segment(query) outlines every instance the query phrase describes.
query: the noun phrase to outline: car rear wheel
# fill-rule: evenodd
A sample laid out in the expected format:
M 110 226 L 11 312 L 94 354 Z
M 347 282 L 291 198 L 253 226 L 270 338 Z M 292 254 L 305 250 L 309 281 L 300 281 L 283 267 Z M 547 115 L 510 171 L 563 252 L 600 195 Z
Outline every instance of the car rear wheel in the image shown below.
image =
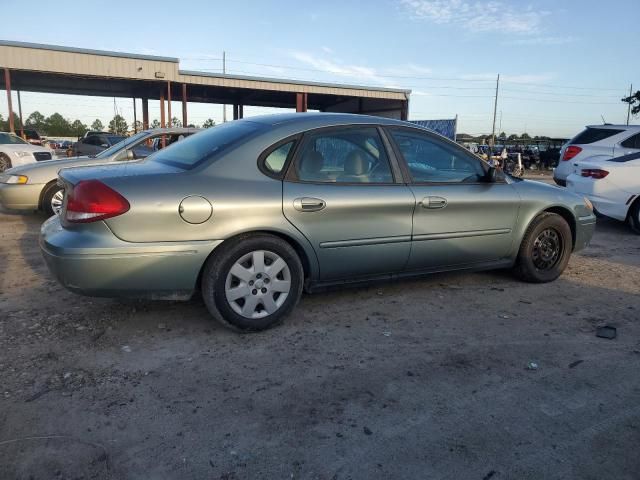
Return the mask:
M 48 187 L 43 196 L 42 205 L 42 210 L 49 216 L 58 215 L 61 211 L 64 198 L 64 190 L 56 184 L 58 183 L 54 183 Z
M 12 164 L 10 158 L 5 154 L 4 153 L 0 153 L 0 173 L 1 173 L 10 168 L 12 168 Z
M 202 281 L 202 294 L 206 305 L 212 316 L 226 326 L 239 331 L 257 331 L 269 328 L 279 323 L 291 312 L 298 302 L 302 292 L 304 276 L 301 261 L 293 248 L 285 241 L 277 237 L 264 234 L 242 236 L 224 243 L 206 263 Z
M 515 269 L 515 273 L 524 281 L 535 283 L 543 283 L 553 281 L 561 275 L 569 261 L 572 248 L 572 234 L 569 226 L 562 216 L 552 213 L 543 213 L 535 218 L 528 227 L 521 244 Z

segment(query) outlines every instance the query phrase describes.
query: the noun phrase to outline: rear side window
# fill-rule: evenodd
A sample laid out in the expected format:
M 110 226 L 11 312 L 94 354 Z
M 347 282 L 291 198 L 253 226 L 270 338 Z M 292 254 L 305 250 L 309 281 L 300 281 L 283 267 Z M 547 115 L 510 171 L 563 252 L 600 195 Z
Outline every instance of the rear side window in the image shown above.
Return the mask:
M 587 128 L 571 140 L 570 144 L 589 144 L 597 142 L 613 136 L 625 131 L 620 129 L 596 128 Z
M 622 147 L 627 148 L 636 149 L 640 149 L 640 133 L 629 138 L 621 143 Z
M 148 157 L 148 161 L 154 161 L 174 166 L 186 170 L 191 169 L 204 162 L 228 150 L 234 146 L 247 139 L 262 128 L 261 124 L 244 120 L 225 123 L 205 130 L 173 144 Z
M 276 148 L 268 154 L 265 158 L 264 163 L 264 167 L 268 172 L 276 175 L 281 173 L 283 169 L 288 156 L 295 142 L 295 139 Z

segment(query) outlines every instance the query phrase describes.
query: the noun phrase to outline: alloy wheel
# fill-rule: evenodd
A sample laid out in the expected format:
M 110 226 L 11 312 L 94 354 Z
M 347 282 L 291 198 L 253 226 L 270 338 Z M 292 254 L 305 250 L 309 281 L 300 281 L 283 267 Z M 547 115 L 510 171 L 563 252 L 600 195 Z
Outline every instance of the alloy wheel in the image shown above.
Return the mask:
M 62 209 L 63 202 L 64 198 L 64 192 L 62 189 L 57 191 L 56 192 L 52 197 L 50 202 L 52 210 L 55 215 L 59 215 Z
M 276 312 L 284 303 L 291 290 L 291 273 L 288 265 L 280 256 L 273 252 L 264 250 L 255 250 L 244 255 L 235 262 L 227 275 L 225 286 L 226 299 L 233 310 L 238 314 L 246 318 L 254 319 L 263 318 Z

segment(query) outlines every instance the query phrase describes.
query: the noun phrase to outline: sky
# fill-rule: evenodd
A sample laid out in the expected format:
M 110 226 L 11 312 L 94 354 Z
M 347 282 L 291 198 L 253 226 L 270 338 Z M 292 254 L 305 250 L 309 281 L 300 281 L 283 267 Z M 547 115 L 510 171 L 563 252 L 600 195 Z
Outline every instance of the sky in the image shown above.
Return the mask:
M 61 1 L 30 1 L 28 9 L 13 1 L 0 0 L 0 11 L 8 13 L 0 34 L 1 39 L 174 57 L 180 58 L 180 69 L 221 72 L 223 50 L 227 56 L 227 73 L 411 89 L 409 119 L 459 118 L 458 133 L 491 133 L 496 79 L 500 73 L 496 131 L 570 138 L 588 124 L 626 123 L 627 107 L 620 100 L 634 83 L 640 90 L 640 0 L 534 0 L 526 1 L 488 0 L 252 1 L 129 2 Z M 117 109 L 131 123 L 133 116 L 133 100 L 112 98 L 67 96 L 22 92 L 23 117 L 35 110 L 47 115 L 57 111 L 72 120 L 77 118 L 89 125 L 97 117 L 106 125 Z M 201 123 L 210 117 L 220 123 L 223 109 L 218 105 L 189 104 L 190 122 Z M 279 110 L 245 107 L 245 117 Z M 159 104 L 150 100 L 150 118 L 159 118 Z M 0 98 L 0 114 L 7 118 L 5 95 Z M 177 101 L 171 111 L 181 112 Z

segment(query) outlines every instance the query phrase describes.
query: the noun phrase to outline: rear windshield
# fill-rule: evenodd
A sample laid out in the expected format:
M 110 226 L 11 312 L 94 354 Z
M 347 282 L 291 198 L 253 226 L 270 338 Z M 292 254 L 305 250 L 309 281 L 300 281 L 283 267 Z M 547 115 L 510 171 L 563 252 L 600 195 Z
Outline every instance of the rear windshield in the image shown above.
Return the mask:
M 126 139 L 128 137 L 122 136 L 108 136 L 107 138 L 109 142 L 110 145 L 114 145 Z
M 248 121 L 234 121 L 210 128 L 174 144 L 148 157 L 148 161 L 154 161 L 170 165 L 187 170 L 192 168 L 225 151 L 249 137 L 261 128 L 261 124 Z
M 29 143 L 20 138 L 15 135 L 10 134 L 6 133 L 0 132 L 0 144 L 25 144 Z
M 596 128 L 587 128 L 582 132 L 572 139 L 571 144 L 589 144 L 597 142 L 605 139 L 620 133 L 625 130 L 614 129 Z

